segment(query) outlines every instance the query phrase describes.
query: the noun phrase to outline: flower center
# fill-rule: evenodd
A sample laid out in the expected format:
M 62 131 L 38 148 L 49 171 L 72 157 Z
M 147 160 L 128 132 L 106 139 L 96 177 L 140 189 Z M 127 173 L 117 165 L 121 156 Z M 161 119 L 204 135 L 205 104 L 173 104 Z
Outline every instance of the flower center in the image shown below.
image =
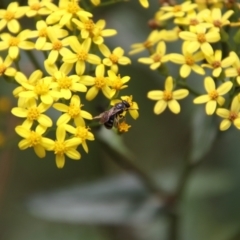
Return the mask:
M 31 121 L 37 120 L 40 115 L 40 113 L 37 107 L 33 107 L 29 109 L 28 112 L 27 119 Z
M 76 5 L 76 2 L 70 2 L 68 5 L 67 10 L 68 12 L 73 14 L 77 13 L 80 9 L 80 8 L 77 3 Z
M 79 126 L 77 127 L 77 131 L 75 135 L 75 136 L 81 138 L 84 142 L 85 138 L 86 140 L 88 136 L 88 130 L 90 129 L 85 127 Z
M 70 104 L 70 105 L 68 109 L 68 114 L 72 117 L 70 118 L 75 118 L 79 116 L 81 111 L 81 109 L 80 109 L 82 105 L 79 107 L 79 105 L 76 106 L 75 104 Z
M 34 91 L 37 95 L 44 95 L 48 93 L 49 91 L 49 84 L 43 83 L 44 82 L 40 82 L 35 86 Z
M 114 79 L 111 85 L 112 88 L 118 90 L 120 90 L 123 84 L 120 78 L 120 76 L 119 76 L 115 79 Z
M 72 82 L 71 78 L 70 78 L 66 76 L 63 77 L 58 79 L 57 78 L 58 85 L 59 83 L 60 88 L 64 89 L 68 89 L 72 86 Z
M 117 63 L 119 58 L 115 55 L 113 54 L 112 53 L 109 57 L 109 58 L 112 62 L 113 63 Z
M 145 48 L 148 48 L 152 46 L 152 42 L 148 40 L 144 42 L 143 45 Z
M 53 50 L 55 50 L 59 51 L 62 47 L 62 45 L 61 41 L 57 40 L 53 43 Z
M 190 25 L 195 26 L 199 24 L 199 21 L 196 19 L 190 19 Z
M 7 11 L 4 16 L 4 19 L 5 17 L 6 21 L 10 21 L 10 20 L 14 19 L 14 13 L 10 11 Z
M 163 93 L 163 99 L 166 101 L 172 100 L 172 92 L 170 91 L 165 90 Z
M 95 86 L 99 89 L 100 89 L 106 85 L 106 79 L 105 78 L 101 76 L 102 77 L 96 77 L 95 80 Z
M 182 10 L 182 7 L 179 5 L 175 5 L 173 8 L 173 12 L 178 12 Z
M 186 55 L 188 56 L 185 56 L 185 60 L 187 65 L 191 66 L 195 64 L 194 58 L 190 55 Z
M 221 62 L 217 61 L 214 61 L 212 64 L 213 69 L 214 68 L 217 68 L 221 66 Z
M 90 19 L 84 23 L 84 27 L 87 31 L 91 32 L 94 28 L 95 26 L 94 22 Z
M 6 70 L 6 66 L 3 64 L 1 64 L 0 67 L 0 76 L 2 76 Z
M 213 90 L 213 91 L 209 93 L 209 97 L 213 100 L 216 100 L 217 99 L 219 95 L 217 91 L 215 90 Z
M 42 6 L 38 3 L 35 3 L 31 5 L 30 8 L 32 10 L 38 11 L 41 7 Z
M 54 149 L 54 153 L 58 155 L 62 155 L 60 156 L 64 155 L 64 154 L 67 149 L 65 145 L 65 142 L 55 141 Z
M 152 58 L 154 61 L 155 62 L 161 62 L 161 55 L 159 54 L 155 54 Z
M 206 41 L 205 34 L 203 33 L 198 33 L 197 38 L 200 43 L 204 43 Z
M 28 139 L 30 143 L 29 145 L 32 147 L 37 145 L 40 144 L 41 139 L 41 135 L 40 135 L 37 133 L 33 131 L 31 131 L 31 133 Z
M 222 22 L 220 20 L 216 20 L 214 21 L 213 22 L 214 26 L 220 28 L 222 26 Z
M 42 28 L 44 29 L 40 29 L 38 33 L 38 36 L 41 37 L 47 37 L 47 28 Z
M 240 76 L 240 67 L 236 69 L 239 76 Z
M 12 46 L 18 46 L 19 42 L 20 42 L 18 38 L 15 37 L 11 37 L 9 41 L 9 45 Z
M 232 111 L 229 113 L 229 117 L 228 118 L 230 121 L 234 121 L 237 117 L 237 113 Z
M 120 122 L 122 123 L 118 124 L 118 128 L 119 132 L 127 132 L 128 130 L 131 126 L 132 125 L 129 125 L 125 122 Z
M 88 55 L 88 53 L 86 51 L 82 50 L 81 51 L 77 53 L 78 60 L 83 61 L 85 61 L 87 59 Z

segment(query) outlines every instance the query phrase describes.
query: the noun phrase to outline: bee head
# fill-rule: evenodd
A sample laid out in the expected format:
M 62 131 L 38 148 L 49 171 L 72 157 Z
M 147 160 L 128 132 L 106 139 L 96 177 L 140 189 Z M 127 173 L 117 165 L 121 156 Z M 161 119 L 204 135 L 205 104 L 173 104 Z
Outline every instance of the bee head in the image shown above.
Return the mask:
M 127 100 L 122 100 L 122 104 L 123 104 L 126 110 L 130 108 L 130 106 L 129 102 L 125 101 Z

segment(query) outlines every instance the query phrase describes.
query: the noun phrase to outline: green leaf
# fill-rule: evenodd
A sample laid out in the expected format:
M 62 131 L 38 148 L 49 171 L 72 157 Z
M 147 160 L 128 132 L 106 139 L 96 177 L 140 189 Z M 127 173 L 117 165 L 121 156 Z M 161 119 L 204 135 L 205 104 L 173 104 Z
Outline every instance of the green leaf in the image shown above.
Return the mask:
M 221 41 L 223 42 L 227 42 L 229 38 L 229 35 L 225 32 L 226 31 L 221 28 L 220 33 Z
M 233 39 L 235 43 L 240 44 L 240 29 L 239 29 L 234 36 Z
M 207 116 L 205 112 L 205 110 L 206 109 L 198 107 L 193 117 L 191 125 L 192 125 L 192 129 L 191 131 L 192 135 L 191 137 L 192 139 L 191 143 L 190 158 L 192 162 L 192 163 L 196 163 L 201 160 L 204 156 L 210 149 L 212 147 L 213 143 L 216 138 L 218 131 L 217 125 L 215 120 L 215 116 Z

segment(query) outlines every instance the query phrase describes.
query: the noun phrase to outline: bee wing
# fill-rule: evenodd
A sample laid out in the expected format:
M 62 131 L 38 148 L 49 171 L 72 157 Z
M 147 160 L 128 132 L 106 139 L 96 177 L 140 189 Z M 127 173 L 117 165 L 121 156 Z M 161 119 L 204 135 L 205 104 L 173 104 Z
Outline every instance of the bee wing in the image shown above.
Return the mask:
M 94 119 L 100 119 L 100 121 L 98 121 L 102 124 L 106 123 L 112 115 L 114 115 L 120 111 L 122 110 L 120 109 L 118 109 L 113 107 L 107 111 L 103 112 L 99 115 L 93 118 Z

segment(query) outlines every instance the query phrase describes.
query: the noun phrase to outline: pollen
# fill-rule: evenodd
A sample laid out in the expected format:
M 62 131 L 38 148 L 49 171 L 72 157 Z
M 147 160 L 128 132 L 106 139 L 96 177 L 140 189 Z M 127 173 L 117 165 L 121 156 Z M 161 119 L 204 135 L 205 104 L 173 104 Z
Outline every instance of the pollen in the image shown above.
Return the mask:
M 64 89 L 68 89 L 72 86 L 72 82 L 71 78 L 70 78 L 66 76 L 63 77 L 59 79 L 57 79 L 57 81 L 59 85 L 60 88 Z
M 170 91 L 165 90 L 163 93 L 163 98 L 165 101 L 169 101 L 172 100 L 172 92 Z
M 49 91 L 49 84 L 46 84 L 42 82 L 40 82 L 35 86 L 34 91 L 37 95 L 43 95 L 48 93 Z
M 195 64 L 194 58 L 190 55 L 186 55 L 188 56 L 185 56 L 185 60 L 187 65 L 191 66 Z
M 63 153 L 65 153 L 67 149 L 64 142 L 56 141 L 55 142 L 54 149 L 54 153 L 58 155 L 62 155 L 61 156 L 65 154 Z
M 231 111 L 229 114 L 228 120 L 229 119 L 230 121 L 234 121 L 237 117 L 238 116 L 236 112 Z
M 80 9 L 80 8 L 76 2 L 71 2 L 68 4 L 67 11 L 72 14 L 73 14 L 77 13 Z
M 58 40 L 54 42 L 53 45 L 53 50 L 57 50 L 58 51 L 62 48 L 62 44 L 61 41 Z
M 4 19 L 6 19 L 6 21 L 10 21 L 10 20 L 14 19 L 14 13 L 10 11 L 7 11 L 4 16 Z
M 106 79 L 104 77 L 100 76 L 101 77 L 96 77 L 95 80 L 95 86 L 99 89 L 100 89 L 106 85 Z
M 79 126 L 77 127 L 77 131 L 75 135 L 75 136 L 81 138 L 84 142 L 85 138 L 86 140 L 88 136 L 88 130 L 89 132 L 90 128 L 82 127 L 83 126 Z
M 41 37 L 47 37 L 47 30 L 48 29 L 44 28 L 40 30 L 39 29 L 38 36 Z
M 37 133 L 33 131 L 31 131 L 31 133 L 28 139 L 29 141 L 29 146 L 30 146 L 32 147 L 37 145 L 40 144 L 41 139 L 41 135 L 40 135 Z
M 35 3 L 31 5 L 30 8 L 32 10 L 38 11 L 41 7 L 42 6 L 38 3 Z
M 72 117 L 70 118 L 75 118 L 79 116 L 81 112 L 81 109 L 80 108 L 82 105 L 80 107 L 75 105 L 76 104 L 71 104 L 68 109 L 68 114 Z
M 0 67 L 0 76 L 2 76 L 6 70 L 6 66 L 3 64 L 1 64 Z
M 129 125 L 125 122 L 121 122 L 118 126 L 118 131 L 121 132 L 128 132 L 128 129 L 132 126 L 130 125 Z
M 85 51 L 83 50 L 77 53 L 78 60 L 83 61 L 85 61 L 87 59 L 88 55 L 89 54 Z
M 19 39 L 15 37 L 11 37 L 9 40 L 9 45 L 12 46 L 18 46 L 19 42 Z
M 209 97 L 213 100 L 216 100 L 217 99 L 219 95 L 217 91 L 215 90 L 213 90 L 213 91 L 209 93 Z
M 109 58 L 112 62 L 113 63 L 117 63 L 119 58 L 117 58 L 119 57 L 114 54 L 111 54 L 109 57 Z
M 95 25 L 93 21 L 90 19 L 84 23 L 85 29 L 90 32 L 94 29 Z
M 221 62 L 217 61 L 215 61 L 212 63 L 212 67 L 215 68 L 221 67 Z
M 39 109 L 37 107 L 33 107 L 29 109 L 28 112 L 27 119 L 31 121 L 37 120 L 40 115 Z
M 206 42 L 206 38 L 204 33 L 199 33 L 197 36 L 198 42 L 202 43 Z

